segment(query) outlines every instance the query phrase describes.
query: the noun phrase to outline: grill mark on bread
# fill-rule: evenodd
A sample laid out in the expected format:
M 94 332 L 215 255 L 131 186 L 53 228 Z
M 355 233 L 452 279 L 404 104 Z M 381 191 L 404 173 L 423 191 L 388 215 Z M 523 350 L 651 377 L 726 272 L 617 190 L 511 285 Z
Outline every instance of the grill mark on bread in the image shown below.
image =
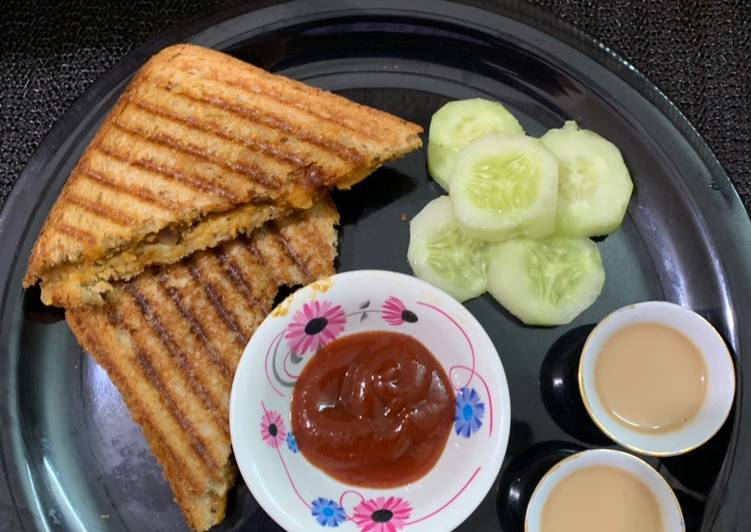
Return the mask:
M 202 489 L 202 484 L 195 474 L 195 468 L 189 466 L 178 451 L 174 450 L 169 441 L 173 434 L 166 434 L 161 430 L 159 421 L 153 420 L 148 408 L 136 409 L 133 415 L 135 421 L 143 427 L 143 432 L 152 436 L 146 439 L 150 446 L 160 446 L 160 452 L 167 455 L 166 463 L 160 465 L 169 471 L 171 465 L 184 473 L 185 477 L 180 477 L 186 481 L 188 489 L 198 492 Z M 118 388 L 122 395 L 127 395 L 140 403 L 135 392 L 138 388 L 131 388 L 125 378 L 113 364 L 109 364 L 104 366 L 109 375 L 114 375 L 114 381 L 118 383 Z M 154 442 L 150 438 L 154 438 L 158 441 Z
M 222 320 L 229 329 L 235 333 L 234 338 L 236 344 L 243 346 L 247 343 L 248 338 L 242 330 L 228 308 L 224 303 L 221 297 L 210 282 L 204 279 L 196 265 L 194 259 L 188 259 L 186 266 L 190 275 L 197 285 L 201 287 Z
M 169 286 L 167 281 L 166 274 L 162 272 L 158 277 L 158 281 L 160 286 L 167 294 L 173 302 L 181 315 L 188 324 L 192 332 L 203 346 L 209 358 L 215 366 L 219 368 L 223 377 L 228 383 L 232 382 L 234 371 L 227 363 L 225 359 L 218 354 L 202 327 L 200 322 L 197 318 L 182 301 L 182 296 L 177 288 Z
M 163 325 L 151 303 L 136 285 L 139 281 L 135 280 L 125 285 L 126 291 L 134 298 L 144 317 L 169 353 L 171 358 L 187 378 L 190 387 L 211 412 L 221 412 L 223 423 L 219 424 L 219 428 L 225 435 L 229 435 L 227 412 L 221 407 L 219 402 L 209 394 L 197 377 L 197 372 L 189 357 L 184 353 L 176 343 L 167 329 Z
M 349 123 L 344 119 L 340 119 L 335 116 L 337 109 L 330 113 L 324 114 L 292 97 L 287 97 L 273 87 L 280 82 L 279 77 L 256 68 L 254 74 L 263 79 L 263 87 L 256 87 L 251 84 L 222 78 L 218 76 L 205 74 L 201 76 L 215 83 L 236 89 L 254 98 L 260 96 L 270 101 L 272 106 L 292 108 L 314 119 L 326 122 L 366 140 L 373 142 L 387 142 L 387 136 L 373 135 L 373 129 L 360 128 Z M 291 87 L 295 92 L 294 96 L 298 96 L 302 93 L 304 97 L 321 99 L 315 103 L 322 105 L 327 111 L 331 111 L 332 105 L 341 107 L 343 102 L 335 96 L 335 101 L 331 101 L 333 95 L 325 91 L 305 86 L 301 87 L 295 84 Z M 160 77 L 155 77 L 153 74 L 145 79 L 168 91 L 170 81 Z M 347 111 L 354 107 L 359 110 L 364 107 L 352 101 L 346 101 Z M 175 68 L 182 74 L 191 74 L 179 67 Z M 179 95 L 185 95 L 181 91 Z
M 159 424 L 152 421 L 149 411 L 142 403 L 139 394 L 134 393 L 134 388 L 130 386 L 130 380 L 126 378 L 117 365 L 111 362 L 111 357 L 99 342 L 98 336 L 90 332 L 99 329 L 85 324 L 86 318 L 78 316 L 75 312 L 70 316 L 66 312 L 66 319 L 72 320 L 77 327 L 76 335 L 83 335 L 83 346 L 105 370 L 110 379 L 118 388 L 122 396 L 137 404 L 136 409 L 128 406 L 129 412 L 133 412 L 135 420 L 159 441 L 156 442 L 161 451 L 169 456 L 169 461 L 177 465 L 184 472 L 189 488 L 195 491 L 200 490 L 200 484 L 193 474 L 193 469 L 188 467 L 179 454 L 174 452 L 172 448 L 168 443 L 169 437 L 158 430 Z M 113 308 L 108 308 L 105 313 L 107 320 L 113 328 L 118 327 Z M 155 446 L 153 441 L 148 440 L 151 447 Z
M 166 147 L 173 150 L 216 165 L 239 174 L 254 184 L 268 190 L 277 190 L 282 187 L 278 180 L 266 174 L 258 165 L 250 163 L 239 163 L 215 157 L 198 146 L 185 142 L 181 139 L 166 133 L 157 131 L 151 134 L 128 125 L 124 125 L 121 121 L 117 121 L 113 124 L 118 128 L 146 140 Z M 154 116 L 158 116 L 145 109 L 145 112 Z M 181 121 L 182 125 L 189 127 L 187 123 Z
M 164 386 L 160 376 L 154 369 L 145 353 L 133 336 L 132 331 L 124 322 L 121 315 L 110 306 L 107 310 L 107 318 L 111 326 L 118 330 L 123 330 L 128 334 L 136 359 L 134 363 L 148 382 L 148 386 L 155 390 L 157 397 L 168 404 L 160 411 L 170 416 L 181 428 L 189 441 L 189 445 L 196 454 L 201 464 L 205 467 L 214 467 L 213 459 L 209 455 L 204 445 L 198 440 L 192 427 L 177 409 L 174 401 Z M 160 423 L 152 422 L 151 417 L 148 409 L 144 409 L 145 417 L 156 431 L 162 433 L 158 430 Z M 178 462 L 182 462 L 185 467 L 188 467 L 168 445 L 164 446 L 169 449 L 171 454 L 176 457 Z M 165 442 L 169 440 L 169 435 L 163 435 Z M 130 393 L 129 397 L 137 397 L 137 394 Z M 123 383 L 127 381 L 123 375 Z
M 227 141 L 245 148 L 259 152 L 273 159 L 299 167 L 306 167 L 314 164 L 304 157 L 290 151 L 285 151 L 279 148 L 277 143 L 260 141 L 250 137 L 241 138 L 228 134 L 220 128 L 206 122 L 200 121 L 193 118 L 180 115 L 139 100 L 131 100 L 132 104 L 148 113 L 156 115 L 166 119 L 205 133 L 210 134 Z
M 196 261 L 196 265 L 204 278 L 209 280 L 233 319 L 242 331 L 245 340 L 249 340 L 253 332 L 260 323 L 273 308 L 273 299 L 279 287 L 273 284 L 264 270 L 267 266 L 257 264 L 250 259 L 241 263 L 244 269 L 244 279 L 252 279 L 253 285 L 250 289 L 250 298 L 243 296 L 243 290 L 238 289 L 234 279 L 228 274 L 217 252 L 202 254 Z
M 251 304 L 255 306 L 261 305 L 257 297 L 253 295 L 250 282 L 244 275 L 241 269 L 236 263 L 233 258 L 229 256 L 223 248 L 217 251 L 216 255 L 232 282 L 249 302 Z
M 188 176 L 179 171 L 154 162 L 148 159 L 131 159 L 124 156 L 103 146 L 98 146 L 97 149 L 107 156 L 140 169 L 159 176 L 168 180 L 180 183 L 200 192 L 205 192 L 232 202 L 239 202 L 239 199 L 234 192 L 199 178 Z M 135 133 L 114 123 L 115 127 L 144 141 L 144 138 L 139 133 Z M 149 137 L 148 141 L 159 144 L 161 144 Z
M 223 81 L 216 79 L 215 81 L 254 95 L 260 95 L 271 100 L 276 104 L 285 105 L 296 109 L 316 119 L 324 121 L 346 130 L 362 138 L 372 141 L 382 142 L 383 138 L 379 136 L 374 136 L 367 130 L 355 128 L 344 121 L 336 118 L 333 114 L 328 116 L 318 112 L 311 108 L 291 98 L 286 97 L 277 91 L 269 88 L 265 91 L 244 83 L 227 80 Z M 276 80 L 269 80 L 273 83 Z
M 160 374 L 156 371 L 146 350 L 140 345 L 135 336 L 134 331 L 118 314 L 114 313 L 110 315 L 115 319 L 113 325 L 128 332 L 136 356 L 137 362 L 144 375 L 153 388 L 157 390 L 161 399 L 166 403 L 164 411 L 169 413 L 182 429 L 189 440 L 191 446 L 206 467 L 210 470 L 219 468 L 220 464 L 216 463 L 205 445 L 198 436 L 195 429 L 179 407 L 172 395 L 171 391 L 165 384 Z
M 178 206 L 174 203 L 153 193 L 146 188 L 131 185 L 127 186 L 118 183 L 103 175 L 85 167 L 79 171 L 79 175 L 86 178 L 94 181 L 103 186 L 112 190 L 116 193 L 130 196 L 138 200 L 171 212 L 178 210 Z
M 300 257 L 295 249 L 291 245 L 288 239 L 284 235 L 279 225 L 276 221 L 272 221 L 272 227 L 274 228 L 273 235 L 276 240 L 281 244 L 283 249 L 286 254 L 300 271 L 307 280 L 313 277 L 305 261 Z
M 256 261 L 263 264 L 265 260 L 264 256 L 254 240 L 249 241 L 243 240 L 242 243 L 243 247 L 254 257 Z M 276 268 L 271 268 L 269 272 L 268 271 L 270 277 L 274 282 L 278 286 L 284 284 L 277 271 L 276 272 Z
M 136 108 L 178 124 L 222 139 L 280 162 L 293 165 L 288 171 L 290 180 L 295 181 L 300 181 L 309 187 L 316 188 L 328 183 L 334 183 L 342 177 L 340 172 L 327 172 L 320 165 L 293 151 L 285 150 L 281 147 L 287 144 L 285 140 L 274 142 L 263 141 L 255 138 L 228 134 L 221 128 L 207 122 L 165 110 L 156 105 L 131 97 L 130 102 Z M 259 122 L 226 110 L 220 109 L 228 114 L 257 126 Z M 187 94 L 178 95 L 194 103 L 206 103 Z M 270 177 L 270 186 L 278 185 L 278 181 Z M 157 88 L 165 89 L 161 85 L 154 83 Z M 325 152 L 330 154 L 329 149 Z M 339 160 L 344 159 L 334 157 Z
M 88 231 L 74 227 L 62 221 L 53 221 L 52 228 L 57 231 L 72 239 L 92 243 L 97 241 L 94 235 Z
M 356 165 L 365 164 L 365 159 L 361 153 L 332 139 L 309 133 L 304 129 L 275 115 L 261 112 L 256 109 L 234 105 L 216 96 L 200 97 L 185 93 L 180 94 L 194 102 L 210 105 L 251 121 L 282 131 L 302 141 L 306 142 L 339 159 Z
M 332 120 L 336 124 L 350 131 L 368 137 L 370 132 L 381 133 L 369 127 L 368 132 L 361 130 L 362 124 L 356 120 L 365 116 L 371 119 L 365 123 L 369 126 L 374 122 L 390 120 L 395 128 L 402 127 L 405 122 L 382 112 L 376 111 L 379 116 L 372 118 L 366 115 L 374 111 L 365 106 L 320 89 L 305 85 L 299 82 L 279 76 L 252 65 L 242 64 L 245 71 L 234 76 L 225 76 L 217 64 L 212 64 L 216 52 L 189 49 L 183 58 L 176 57 L 176 61 L 166 61 L 159 73 L 166 72 L 168 80 L 182 76 L 188 77 L 187 82 L 191 83 L 192 78 L 205 79 L 236 88 L 253 96 L 260 95 L 268 97 L 272 105 L 284 105 L 301 111 L 315 118 L 325 121 Z M 350 121 L 341 123 L 330 117 L 341 110 L 344 106 Z M 229 70 L 240 61 L 234 59 L 220 66 Z M 207 68 L 193 70 L 191 60 L 200 62 L 201 66 L 210 66 Z M 388 136 L 377 136 L 383 142 L 388 142 Z M 152 79 L 156 74 L 150 70 L 148 79 Z M 318 112 L 318 105 L 325 113 Z M 171 71 L 164 67 L 173 67 Z
M 96 204 L 91 201 L 81 197 L 74 193 L 69 191 L 63 197 L 61 201 L 63 204 L 67 202 L 74 205 L 99 218 L 104 219 L 114 224 L 126 227 L 134 225 L 136 222 L 128 215 L 112 207 L 106 207 Z

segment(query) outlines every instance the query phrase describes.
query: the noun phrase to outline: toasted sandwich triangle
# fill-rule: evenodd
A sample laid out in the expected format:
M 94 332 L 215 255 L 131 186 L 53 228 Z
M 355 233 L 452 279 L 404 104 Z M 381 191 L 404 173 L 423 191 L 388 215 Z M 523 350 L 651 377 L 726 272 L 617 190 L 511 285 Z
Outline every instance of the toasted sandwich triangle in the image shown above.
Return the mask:
M 260 69 L 225 54 L 192 45 L 169 46 L 149 60 L 131 82 L 74 169 L 44 225 L 31 256 L 23 285 L 29 286 L 40 280 L 43 302 L 68 307 L 102 302 L 101 295 L 111 289 L 113 281 L 132 278 L 150 265 L 173 263 L 197 250 L 209 248 L 299 208 L 309 208 L 325 189 L 350 187 L 384 163 L 420 147 L 420 127 L 389 114 Z
M 234 372 L 247 340 L 270 311 L 280 285 L 298 286 L 334 273 L 338 212 L 327 198 L 312 208 L 268 224 L 248 237 L 242 237 L 169 266 L 152 269 L 129 281 L 117 283 L 104 297 L 104 305 L 66 309 L 66 320 L 83 348 L 103 367 L 122 395 L 132 417 L 142 427 L 144 435 L 158 461 L 190 528 L 203 531 L 220 522 L 225 515 L 228 492 L 236 478 L 229 432 L 229 398 Z

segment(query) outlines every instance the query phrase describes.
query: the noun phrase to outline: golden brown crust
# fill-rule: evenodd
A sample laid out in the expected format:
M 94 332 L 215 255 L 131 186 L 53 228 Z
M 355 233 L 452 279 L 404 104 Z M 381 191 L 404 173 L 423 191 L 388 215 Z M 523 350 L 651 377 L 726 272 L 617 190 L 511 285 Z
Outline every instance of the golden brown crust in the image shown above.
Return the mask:
M 420 127 L 383 112 L 360 105 L 338 96 L 264 71 L 222 53 L 191 45 L 178 45 L 164 49 L 145 64 L 122 95 L 74 169 L 44 225 L 31 256 L 23 286 L 46 280 L 64 265 L 94 264 L 114 254 L 126 253 L 139 242 L 172 226 L 191 226 L 210 213 L 224 212 L 241 205 L 263 202 L 307 209 L 322 188 L 349 187 L 385 162 L 420 147 Z M 71 279 L 69 292 L 79 285 L 94 285 L 99 279 Z M 51 295 L 47 299 L 65 305 L 76 305 L 76 296 L 55 298 Z M 254 229 L 259 223 L 247 221 L 234 227 L 235 233 Z M 137 271 L 160 261 L 158 257 L 138 265 Z M 105 281 L 112 279 L 109 271 L 101 274 Z
M 129 282 L 119 283 L 105 297 L 105 305 L 82 307 L 66 310 L 66 319 L 80 343 L 106 371 L 121 393 L 134 420 L 139 424 L 169 483 L 189 525 L 196 530 L 205 530 L 221 521 L 225 513 L 227 494 L 237 475 L 232 459 L 229 431 L 229 396 L 234 372 L 246 342 L 271 309 L 279 286 L 303 284 L 333 273 L 338 215 L 331 199 L 325 198 L 310 210 L 302 211 L 257 230 L 250 238 L 242 237 L 214 249 L 197 253 L 176 264 L 147 271 Z

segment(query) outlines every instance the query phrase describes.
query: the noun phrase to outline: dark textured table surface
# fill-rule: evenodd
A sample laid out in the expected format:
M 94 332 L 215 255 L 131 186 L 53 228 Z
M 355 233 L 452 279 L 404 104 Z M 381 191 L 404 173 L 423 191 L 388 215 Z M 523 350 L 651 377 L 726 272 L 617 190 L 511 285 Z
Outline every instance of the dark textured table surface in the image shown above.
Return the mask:
M 597 2 L 593 0 L 533 0 L 537 5 L 586 31 L 622 55 L 666 93 L 703 135 L 736 185 L 747 208 L 751 209 L 751 18 L 751 0 L 617 0 Z M 232 5 L 237 0 L 121 0 L 114 2 L 89 0 L 47 1 L 0 0 L 0 208 L 25 165 L 51 128 L 83 92 L 121 58 L 159 32 L 209 9 Z M 0 530 L 12 530 L 16 508 L 9 506 L 0 491 Z
M 736 186 L 747 208 L 751 208 L 751 0 L 619 0 L 598 2 L 591 0 L 534 0 L 535 4 L 578 26 L 621 54 L 666 93 L 705 138 Z M 210 9 L 218 9 L 236 3 L 223 0 L 101 1 L 41 1 L 3 0 L 0 4 L 0 193 L 0 206 L 25 165 L 55 122 L 93 82 L 127 53 L 161 31 Z

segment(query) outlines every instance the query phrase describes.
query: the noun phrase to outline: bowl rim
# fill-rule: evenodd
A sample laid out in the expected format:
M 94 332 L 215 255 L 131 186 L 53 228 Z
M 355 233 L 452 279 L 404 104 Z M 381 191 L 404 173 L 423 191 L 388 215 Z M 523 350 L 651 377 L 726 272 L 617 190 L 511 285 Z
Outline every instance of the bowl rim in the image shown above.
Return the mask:
M 418 287 L 423 294 L 432 295 L 445 301 L 449 301 L 467 319 L 476 326 L 476 331 L 466 333 L 471 338 L 481 338 L 492 347 L 492 356 L 488 350 L 476 350 L 477 357 L 489 360 L 492 365 L 498 369 L 497 376 L 500 380 L 501 387 L 489 387 L 487 392 L 493 394 L 494 401 L 499 405 L 497 417 L 500 421 L 498 433 L 494 436 L 488 461 L 483 464 L 483 469 L 491 473 L 485 473 L 486 481 L 476 495 L 470 499 L 462 498 L 462 502 L 452 514 L 456 517 L 449 523 L 451 530 L 463 523 L 482 502 L 491 490 L 500 471 L 507 451 L 510 434 L 511 408 L 508 381 L 498 349 L 480 322 L 463 304 L 441 289 L 414 276 L 395 271 L 372 269 L 361 269 L 339 272 L 317 280 L 296 289 L 270 311 L 258 327 L 246 345 L 237 366 L 231 389 L 229 417 L 230 423 L 230 437 L 239 472 L 254 498 L 275 522 L 284 528 L 295 529 L 296 523 L 292 523 L 278 505 L 273 500 L 270 490 L 257 488 L 245 475 L 237 452 L 236 439 L 240 437 L 235 419 L 240 408 L 236 406 L 240 393 L 238 383 L 242 377 L 241 366 L 250 364 L 249 348 L 256 334 L 274 318 L 280 316 L 274 312 L 281 308 L 285 309 L 285 319 L 290 319 L 293 314 L 290 310 L 302 302 L 307 302 L 314 299 L 313 295 L 324 293 L 339 279 L 360 278 L 357 282 L 370 282 L 374 277 L 387 278 L 399 278 Z M 479 469 L 472 477 L 479 476 Z M 300 298 L 300 294 L 305 294 L 305 298 Z M 407 484 L 399 488 L 410 486 Z
M 644 470 L 655 479 L 657 485 L 668 494 L 673 507 L 683 524 L 682 532 L 685 531 L 685 521 L 680 504 L 674 491 L 665 478 L 653 467 L 642 458 L 622 450 L 597 448 L 580 451 L 564 458 L 550 467 L 536 484 L 525 510 L 524 525 L 524 532 L 530 532 L 529 523 L 531 509 L 536 496 L 540 497 L 539 493 L 545 483 L 549 482 L 553 474 L 560 469 L 574 462 L 596 454 L 613 457 L 615 461 L 631 461 Z M 562 477 L 559 482 L 564 478 L 579 469 L 575 469 Z M 544 507 L 544 502 L 538 503 Z M 611 463 L 612 467 L 617 467 Z
M 672 302 L 656 300 L 650 300 L 626 305 L 615 310 L 602 319 L 590 332 L 581 350 L 577 371 L 577 379 L 579 392 L 586 410 L 590 418 L 601 431 L 609 438 L 626 449 L 648 456 L 663 457 L 676 456 L 690 452 L 700 447 L 709 441 L 722 427 L 729 416 L 733 406 L 736 389 L 736 383 L 735 364 L 725 341 L 714 326 L 707 319 L 691 309 Z M 614 431 L 610 429 L 611 423 L 618 423 L 612 419 L 603 420 L 597 416 L 591 403 L 589 395 L 597 395 L 596 388 L 589 390 L 585 384 L 584 372 L 586 359 L 594 357 L 592 345 L 603 333 L 605 324 L 623 317 L 629 312 L 637 309 L 658 307 L 666 313 L 689 315 L 699 323 L 705 332 L 713 337 L 722 347 L 721 351 L 724 356 L 720 357 L 729 369 L 730 381 L 732 392 L 723 414 L 717 423 L 714 429 L 705 431 L 704 435 L 690 446 L 661 451 L 648 449 L 616 436 Z M 669 432 L 658 435 L 663 437 L 663 441 L 669 441 Z M 631 434 L 638 433 L 624 426 L 624 432 Z M 703 359 L 706 361 L 706 354 L 699 348 Z M 668 321 L 659 322 L 671 328 Z M 626 322 L 619 329 L 634 322 Z

